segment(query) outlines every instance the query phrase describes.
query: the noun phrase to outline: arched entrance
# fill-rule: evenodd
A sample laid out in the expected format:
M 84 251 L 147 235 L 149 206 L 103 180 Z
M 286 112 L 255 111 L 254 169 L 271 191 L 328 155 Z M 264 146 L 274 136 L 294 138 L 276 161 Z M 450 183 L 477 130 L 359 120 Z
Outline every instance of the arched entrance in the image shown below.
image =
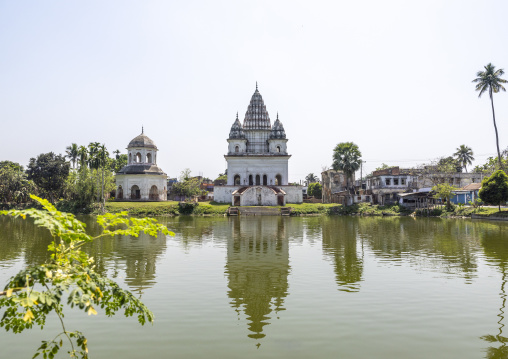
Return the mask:
M 261 184 L 260 181 L 260 175 L 256 175 L 256 185 L 260 185 Z
M 121 185 L 118 187 L 117 194 L 117 199 L 123 199 L 123 189 Z
M 278 186 L 282 185 L 282 178 L 280 174 L 278 174 L 277 176 L 276 174 L 275 181 L 275 185 L 279 185 Z
M 135 185 L 131 187 L 131 200 L 136 200 L 141 198 L 140 194 L 140 190 L 138 186 L 136 185 Z
M 159 199 L 158 194 L 158 190 L 157 186 L 153 185 L 150 189 L 149 194 L 149 199 L 152 200 L 157 200 Z
M 267 184 L 267 175 L 263 175 L 263 185 L 266 186 Z
M 234 176 L 234 185 L 240 185 L 240 174 L 239 176 L 238 174 Z
M 251 175 L 249 175 L 249 184 L 250 186 L 254 185 L 253 180 L 253 176 Z

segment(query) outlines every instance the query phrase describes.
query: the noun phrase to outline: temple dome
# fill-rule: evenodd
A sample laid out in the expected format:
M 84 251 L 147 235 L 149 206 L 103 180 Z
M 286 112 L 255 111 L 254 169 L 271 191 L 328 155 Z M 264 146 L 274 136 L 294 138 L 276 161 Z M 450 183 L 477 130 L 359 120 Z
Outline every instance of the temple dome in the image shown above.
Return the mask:
M 277 113 L 277 118 L 272 128 L 270 135 L 270 139 L 284 139 L 286 138 L 286 134 L 283 126 L 281 121 L 279 119 Z
M 142 129 L 142 133 L 130 141 L 127 148 L 137 147 L 138 148 L 150 148 L 157 149 L 157 147 L 153 141 L 149 137 L 145 135 L 143 130 Z
M 230 130 L 229 139 L 243 139 L 245 138 L 245 134 L 244 132 L 241 124 L 238 117 L 238 112 L 236 118 L 236 119 Z
M 256 83 L 256 88 L 255 92 L 252 96 L 251 100 L 246 113 L 243 126 L 244 130 L 271 130 L 271 124 L 270 119 L 263 100 L 261 95 L 259 92 Z

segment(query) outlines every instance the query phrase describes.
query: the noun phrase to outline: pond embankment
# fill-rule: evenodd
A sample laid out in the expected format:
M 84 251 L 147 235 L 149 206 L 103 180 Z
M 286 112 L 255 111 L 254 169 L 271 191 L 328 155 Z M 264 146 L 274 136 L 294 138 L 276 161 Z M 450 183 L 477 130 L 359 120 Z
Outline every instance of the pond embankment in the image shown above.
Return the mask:
M 346 206 L 334 203 L 330 204 L 314 203 L 304 203 L 300 204 L 290 204 L 285 208 L 290 208 L 290 216 L 318 216 L 327 215 L 350 216 L 406 216 L 452 218 L 465 218 L 499 220 L 508 220 L 508 209 L 503 209 L 500 213 L 497 207 L 487 207 L 455 206 L 448 210 L 444 207 L 436 207 L 430 210 L 409 210 L 405 207 L 398 205 L 381 206 L 362 203 Z M 225 204 L 213 202 L 178 202 L 174 201 L 156 202 L 135 202 L 109 201 L 105 205 L 106 212 L 116 213 L 125 211 L 134 216 L 175 216 L 182 215 L 205 216 L 223 216 L 228 214 L 229 204 Z M 82 208 L 78 206 L 72 206 L 63 202 L 56 205 L 59 210 L 77 214 L 100 214 L 100 208 L 98 204 L 91 207 Z M 0 209 L 29 208 L 31 204 L 0 204 Z M 280 211 L 281 206 L 265 207 Z

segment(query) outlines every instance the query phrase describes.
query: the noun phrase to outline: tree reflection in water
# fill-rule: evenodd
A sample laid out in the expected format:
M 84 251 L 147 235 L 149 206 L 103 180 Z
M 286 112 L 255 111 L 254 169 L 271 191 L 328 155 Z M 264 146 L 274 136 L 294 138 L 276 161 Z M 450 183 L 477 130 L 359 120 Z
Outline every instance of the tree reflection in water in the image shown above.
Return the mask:
M 323 250 L 325 255 L 333 259 L 335 265 L 336 281 L 339 286 L 339 290 L 349 292 L 359 292 L 363 273 L 363 247 L 360 241 L 360 251 L 359 251 L 357 238 L 358 226 L 358 218 L 326 218 L 322 227 L 322 232 Z
M 495 224 L 486 224 L 484 223 L 481 228 L 480 233 L 481 242 L 486 256 L 496 262 L 502 274 L 500 291 L 501 305 L 498 315 L 499 319 L 497 323 L 499 327 L 497 335 L 485 335 L 480 338 L 490 343 L 498 343 L 498 346 L 491 346 L 486 349 L 486 358 L 491 359 L 508 359 L 508 338 L 503 336 L 504 321 L 506 304 L 506 267 L 508 263 L 508 247 L 506 244 L 506 238 L 508 238 L 508 227 Z
M 243 217 L 241 218 L 231 218 L 232 234 L 228 241 L 227 248 L 227 262 L 225 266 L 225 272 L 228 278 L 228 296 L 231 300 L 230 304 L 237 312 L 239 316 L 244 313 L 248 321 L 248 337 L 258 340 L 258 347 L 260 344 L 259 340 L 265 337 L 263 330 L 264 326 L 269 325 L 273 320 L 272 310 L 276 314 L 284 309 L 284 299 L 288 293 L 288 276 L 290 272 L 289 260 L 288 237 L 286 231 L 286 219 L 281 217 Z

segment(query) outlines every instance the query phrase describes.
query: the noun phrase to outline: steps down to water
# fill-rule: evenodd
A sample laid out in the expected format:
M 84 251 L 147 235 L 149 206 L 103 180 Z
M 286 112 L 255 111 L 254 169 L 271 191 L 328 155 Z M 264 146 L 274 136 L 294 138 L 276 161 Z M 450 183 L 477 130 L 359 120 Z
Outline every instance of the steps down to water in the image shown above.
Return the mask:
M 228 210 L 228 215 L 231 216 L 238 216 L 239 214 L 239 212 L 238 207 L 229 207 Z
M 257 206 L 255 207 L 229 207 L 228 212 L 228 216 L 239 216 L 237 215 L 246 216 L 278 216 L 282 215 L 285 216 L 289 216 L 292 210 L 288 207 L 273 208 L 267 207 Z

